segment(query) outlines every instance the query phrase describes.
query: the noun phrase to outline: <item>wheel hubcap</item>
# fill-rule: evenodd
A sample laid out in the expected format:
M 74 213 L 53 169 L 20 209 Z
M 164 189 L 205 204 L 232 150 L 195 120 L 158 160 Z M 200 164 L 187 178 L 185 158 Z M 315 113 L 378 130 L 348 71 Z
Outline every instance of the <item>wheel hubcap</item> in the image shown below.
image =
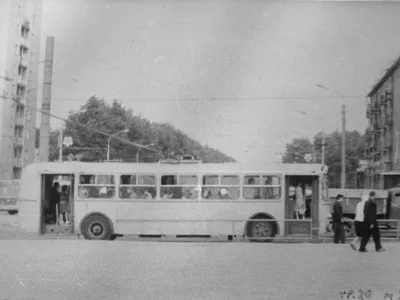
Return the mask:
M 267 224 L 263 223 L 258 223 L 252 228 L 254 228 L 253 230 L 254 236 L 259 237 L 269 237 L 270 233 L 269 226 Z
M 102 233 L 104 232 L 104 229 L 102 225 L 98 223 L 94 223 L 96 224 L 92 224 L 90 232 L 95 236 L 99 236 L 103 234 Z

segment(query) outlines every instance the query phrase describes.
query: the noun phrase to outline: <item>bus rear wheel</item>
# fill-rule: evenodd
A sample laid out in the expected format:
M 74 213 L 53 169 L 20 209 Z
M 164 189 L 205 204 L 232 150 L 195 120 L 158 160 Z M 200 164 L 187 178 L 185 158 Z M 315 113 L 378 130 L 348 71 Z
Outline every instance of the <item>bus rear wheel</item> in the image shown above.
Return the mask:
M 270 242 L 273 240 L 268 238 L 273 238 L 276 234 L 275 223 L 271 221 L 265 220 L 262 221 L 254 221 L 249 223 L 248 232 L 248 236 L 250 241 L 255 242 Z
M 8 214 L 13 215 L 17 214 L 18 212 L 18 210 L 10 210 L 9 209 Z
M 112 227 L 109 221 L 104 217 L 96 214 L 97 215 L 92 215 L 86 218 L 83 223 L 82 226 L 82 233 L 85 239 L 92 240 L 110 240 L 112 236 L 113 232 L 112 231 Z

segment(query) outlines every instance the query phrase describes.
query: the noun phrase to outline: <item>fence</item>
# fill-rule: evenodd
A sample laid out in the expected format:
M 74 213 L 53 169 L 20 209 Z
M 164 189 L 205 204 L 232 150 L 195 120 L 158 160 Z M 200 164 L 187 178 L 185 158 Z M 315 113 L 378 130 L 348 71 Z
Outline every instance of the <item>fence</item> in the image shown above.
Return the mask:
M 19 194 L 20 188 L 20 184 L 19 180 L 2 180 L 4 181 L 0 181 L 0 211 L 12 211 L 17 210 L 17 205 Z

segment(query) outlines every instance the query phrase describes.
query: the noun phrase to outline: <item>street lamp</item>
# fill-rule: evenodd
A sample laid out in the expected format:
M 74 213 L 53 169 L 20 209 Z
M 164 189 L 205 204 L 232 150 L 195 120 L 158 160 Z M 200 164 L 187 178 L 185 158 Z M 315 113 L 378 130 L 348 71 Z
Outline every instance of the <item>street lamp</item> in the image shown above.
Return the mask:
M 155 145 L 152 143 L 147 145 L 146 145 L 142 147 L 139 147 L 136 154 L 136 161 L 138 164 L 139 160 L 139 153 L 142 148 L 145 148 L 150 147 Z
M 341 165 L 341 188 L 344 189 L 345 187 L 346 178 L 345 161 L 345 154 L 346 144 L 345 146 L 346 140 L 346 113 L 345 100 L 345 96 L 339 92 L 319 84 L 316 84 L 317 87 L 333 92 L 337 94 L 341 97 L 342 101 L 342 151 L 341 156 L 342 160 Z
M 60 139 L 59 156 L 59 162 L 62 162 L 63 160 L 63 154 L 62 156 L 63 150 L 63 132 L 65 125 L 65 123 L 63 123 L 60 130 Z M 71 116 L 76 114 L 85 113 L 86 111 L 87 110 L 83 110 L 67 115 L 67 118 Z
M 109 161 L 110 155 L 110 142 L 111 138 L 122 133 L 126 133 L 130 130 L 129 129 L 125 129 L 110 136 L 108 140 L 107 151 L 107 161 Z

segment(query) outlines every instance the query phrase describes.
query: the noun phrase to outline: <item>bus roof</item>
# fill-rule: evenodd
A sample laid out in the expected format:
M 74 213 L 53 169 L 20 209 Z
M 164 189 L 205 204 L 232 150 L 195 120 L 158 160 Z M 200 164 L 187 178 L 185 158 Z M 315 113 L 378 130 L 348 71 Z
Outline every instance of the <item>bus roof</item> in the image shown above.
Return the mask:
M 183 164 L 142 163 L 105 162 L 104 163 L 82 162 L 72 162 L 43 162 L 32 164 L 24 169 L 29 172 L 64 174 L 84 172 L 87 173 L 93 172 L 94 173 L 146 173 L 181 172 L 217 172 L 225 173 L 230 172 L 253 173 L 272 173 L 296 175 L 318 175 L 326 173 L 328 168 L 320 164 L 285 164 L 281 163 L 263 164 L 255 164 L 251 165 L 238 163 L 217 163 Z

